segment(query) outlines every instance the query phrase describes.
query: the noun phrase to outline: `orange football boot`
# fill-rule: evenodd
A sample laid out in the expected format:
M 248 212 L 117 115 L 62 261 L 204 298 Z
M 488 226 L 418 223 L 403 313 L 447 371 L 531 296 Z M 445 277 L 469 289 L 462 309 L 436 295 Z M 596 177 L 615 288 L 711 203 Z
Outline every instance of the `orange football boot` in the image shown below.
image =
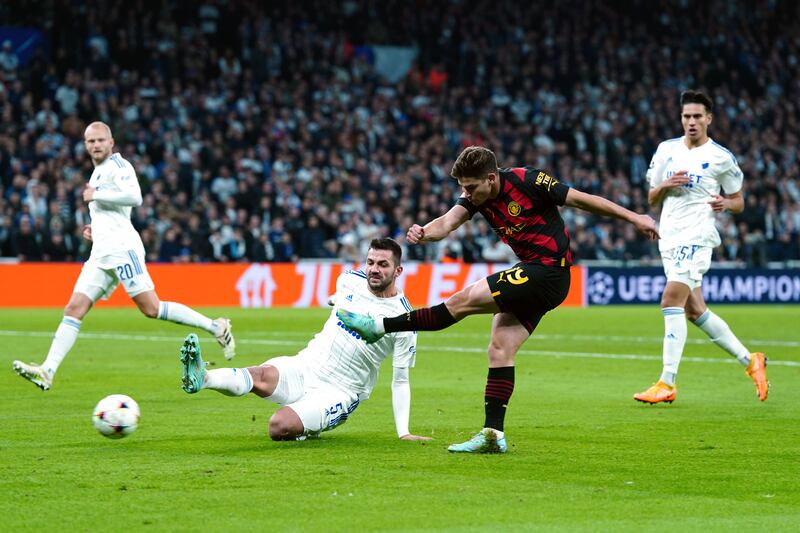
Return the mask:
M 676 387 L 667 385 L 667 384 L 660 380 L 655 384 L 653 385 L 645 391 L 638 393 L 633 396 L 634 399 L 643 403 L 654 404 L 662 402 L 671 403 L 676 399 Z
M 767 381 L 766 372 L 767 359 L 763 353 L 752 353 L 750 356 L 750 362 L 746 369 L 746 373 L 754 382 L 759 400 L 766 401 L 769 389 L 769 382 Z

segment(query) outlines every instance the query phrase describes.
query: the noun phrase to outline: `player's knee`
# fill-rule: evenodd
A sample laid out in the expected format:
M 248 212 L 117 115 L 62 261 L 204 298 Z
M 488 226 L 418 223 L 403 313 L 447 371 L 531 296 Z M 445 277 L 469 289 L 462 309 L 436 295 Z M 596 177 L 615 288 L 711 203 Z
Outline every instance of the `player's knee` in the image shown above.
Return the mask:
M 64 308 L 64 316 L 72 317 L 81 320 L 89 311 L 92 305 L 92 301 L 87 297 L 82 297 L 74 294 L 73 296 Z
M 472 308 L 472 304 L 469 291 L 466 288 L 456 293 L 446 300 L 445 306 L 452 317 L 457 321 L 459 321 L 474 312 Z
M 276 441 L 292 439 L 303 433 L 302 423 L 298 426 L 296 416 L 289 416 L 285 409 L 281 409 L 274 414 L 270 419 L 269 424 L 269 435 L 271 439 Z
M 154 304 L 150 302 L 144 303 L 138 305 L 139 309 L 146 317 L 151 318 L 157 318 L 158 316 L 159 307 L 158 304 Z
M 263 365 L 254 367 L 248 367 L 248 371 L 251 376 L 253 384 L 252 392 L 258 396 L 264 398 L 271 396 L 275 390 L 279 379 L 279 372 L 274 366 L 268 365 Z
M 64 311 L 64 316 L 67 316 L 79 318 L 85 315 L 85 311 L 81 305 L 74 303 L 70 302 L 65 306 Z
M 704 310 L 700 310 L 686 306 L 688 307 L 685 310 L 685 315 L 688 320 L 694 323 L 698 318 L 704 314 Z
M 501 344 L 495 341 L 491 341 L 487 351 L 490 364 L 491 363 L 508 363 L 514 359 L 514 353 Z

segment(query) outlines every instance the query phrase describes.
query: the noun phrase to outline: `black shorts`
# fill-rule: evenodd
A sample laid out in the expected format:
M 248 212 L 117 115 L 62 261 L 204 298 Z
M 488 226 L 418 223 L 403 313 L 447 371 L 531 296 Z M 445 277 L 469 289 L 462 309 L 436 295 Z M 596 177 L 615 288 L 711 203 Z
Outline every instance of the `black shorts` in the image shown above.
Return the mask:
M 498 272 L 487 277 L 488 284 L 494 299 L 501 311 L 512 313 L 531 334 L 544 314 L 560 305 L 566 297 L 570 286 L 570 267 L 547 266 L 520 262 L 507 270 Z

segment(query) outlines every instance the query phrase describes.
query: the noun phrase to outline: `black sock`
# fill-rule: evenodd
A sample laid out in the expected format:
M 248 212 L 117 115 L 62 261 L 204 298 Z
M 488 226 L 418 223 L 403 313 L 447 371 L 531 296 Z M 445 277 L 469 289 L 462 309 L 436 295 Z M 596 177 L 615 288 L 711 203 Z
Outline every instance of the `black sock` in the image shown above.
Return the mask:
M 515 367 L 511 366 L 507 367 L 489 368 L 485 393 L 485 420 L 484 427 L 503 431 L 505 414 L 510 398 L 513 394 L 514 384 Z
M 386 333 L 401 331 L 434 331 L 444 329 L 457 322 L 450 313 L 444 303 L 442 303 L 432 307 L 413 310 L 403 315 L 388 318 L 384 318 L 384 328 Z

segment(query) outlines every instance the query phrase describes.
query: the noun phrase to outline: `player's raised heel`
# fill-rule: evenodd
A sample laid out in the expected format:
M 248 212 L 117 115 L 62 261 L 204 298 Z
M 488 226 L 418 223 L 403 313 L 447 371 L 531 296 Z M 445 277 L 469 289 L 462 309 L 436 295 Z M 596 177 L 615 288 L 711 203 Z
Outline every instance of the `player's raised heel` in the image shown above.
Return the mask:
M 759 352 L 750 354 L 750 362 L 746 370 L 746 374 L 752 379 L 755 385 L 758 399 L 761 401 L 765 401 L 768 395 L 770 384 L 766 376 L 766 368 L 768 360 L 763 353 L 757 353 Z
M 206 364 L 202 359 L 199 340 L 196 334 L 192 333 L 187 336 L 180 350 L 180 357 L 182 365 L 182 387 L 185 392 L 192 394 L 201 390 L 204 379 Z
M 27 364 L 15 359 L 12 364 L 13 370 L 22 377 L 39 387 L 41 390 L 46 391 L 50 389 L 52 385 L 52 378 L 46 370 L 39 365 L 33 364 Z
M 676 398 L 677 394 L 677 390 L 675 386 L 670 386 L 659 380 L 658 382 L 642 392 L 636 394 L 632 397 L 637 401 L 649 404 L 664 403 L 672 403 Z
M 225 359 L 230 360 L 235 356 L 235 340 L 231 331 L 232 328 L 230 319 L 220 317 L 214 321 L 217 332 L 215 335 L 216 340 L 222 348 Z
M 355 313 L 341 309 L 336 311 L 338 317 L 346 327 L 356 332 L 366 343 L 373 343 L 383 337 L 385 333 L 377 333 L 375 321 L 371 316 Z
M 448 447 L 448 452 L 459 453 L 506 453 L 508 449 L 505 436 L 498 438 L 497 433 L 490 428 L 486 428 L 474 436 L 468 441 L 458 444 L 454 444 Z

